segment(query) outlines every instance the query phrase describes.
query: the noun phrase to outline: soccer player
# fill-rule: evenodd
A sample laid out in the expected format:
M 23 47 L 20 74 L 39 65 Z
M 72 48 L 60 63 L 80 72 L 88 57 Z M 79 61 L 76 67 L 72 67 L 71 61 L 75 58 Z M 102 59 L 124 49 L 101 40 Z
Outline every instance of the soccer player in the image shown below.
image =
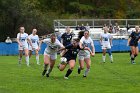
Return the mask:
M 78 74 L 80 74 L 81 70 L 85 69 L 84 68 L 84 61 L 86 64 L 86 69 L 84 73 L 83 77 L 86 77 L 90 69 L 91 62 L 90 57 L 90 52 L 86 50 L 80 50 L 79 55 L 78 53 L 79 63 L 80 66 L 78 68 Z M 84 36 L 80 39 L 80 43 L 78 44 L 80 44 L 80 48 L 82 48 L 86 47 L 90 48 L 91 52 L 92 50 L 91 56 L 94 56 L 95 54 L 95 50 L 93 41 L 89 36 L 89 31 L 85 31 L 84 34 Z
M 103 27 L 104 33 L 101 34 L 100 38 L 100 42 L 103 53 L 102 58 L 102 59 L 105 64 L 106 52 L 107 51 L 110 57 L 110 61 L 112 64 L 113 60 L 113 57 L 111 51 L 112 41 L 112 37 L 110 33 L 108 33 L 109 30 L 107 26 L 105 27 Z
M 31 57 L 33 51 L 35 51 L 36 57 L 36 61 L 38 65 L 40 65 L 39 60 L 39 49 L 40 51 L 39 46 L 39 38 L 37 34 L 36 36 L 37 31 L 38 30 L 34 28 L 32 31 L 32 33 L 33 34 L 29 35 L 29 38 L 31 41 L 33 48 L 29 45 L 29 57 Z
M 27 66 L 29 66 L 29 60 L 28 49 L 28 45 L 27 41 L 29 41 L 29 43 L 31 46 L 32 48 L 32 45 L 30 39 L 28 38 L 28 34 L 24 32 L 25 30 L 25 29 L 22 25 L 19 29 L 20 31 L 17 35 L 17 39 L 19 54 L 19 64 L 21 64 L 22 58 L 22 54 L 24 50 L 25 54 L 25 58 Z
M 62 33 L 61 39 L 61 43 L 65 46 L 69 45 L 70 43 L 71 45 L 71 42 L 73 35 L 70 31 L 70 27 L 68 27 L 67 26 L 66 31 L 63 35 Z
M 76 62 L 76 58 L 79 51 L 81 50 L 83 50 L 83 49 L 80 48 L 79 45 L 79 40 L 77 39 L 73 39 L 73 40 L 72 44 L 67 45 L 65 48 L 61 49 L 62 50 L 66 50 L 67 48 L 67 50 L 62 57 L 63 57 L 67 59 L 65 65 L 64 62 L 60 64 L 59 63 L 58 69 L 61 71 L 63 71 L 67 65 L 68 64 L 69 64 L 69 68 L 66 73 L 64 77 L 64 79 L 68 79 L 68 77 L 72 72 Z M 85 47 L 84 47 L 84 51 L 85 50 L 87 50 L 91 52 L 89 48 Z
M 64 48 L 64 46 L 60 43 L 58 39 L 56 39 L 56 35 L 55 34 L 51 34 L 51 37 L 49 39 L 45 39 L 40 42 L 39 46 L 41 46 L 42 41 L 43 42 L 47 44 L 47 46 L 44 52 L 44 69 L 42 73 L 43 77 L 46 73 L 46 77 L 49 77 L 49 75 L 51 72 L 54 66 L 56 58 L 57 58 L 57 52 L 59 48 Z M 47 68 L 49 64 L 49 68 L 47 70 Z
M 131 33 L 130 37 L 129 35 L 128 44 L 126 45 L 129 45 L 131 49 L 130 58 L 131 56 L 131 63 L 133 64 L 137 64 L 135 63 L 135 59 L 137 56 L 139 51 L 138 46 L 138 42 L 140 39 L 140 37 L 139 26 L 135 26 L 135 30 L 137 31 Z

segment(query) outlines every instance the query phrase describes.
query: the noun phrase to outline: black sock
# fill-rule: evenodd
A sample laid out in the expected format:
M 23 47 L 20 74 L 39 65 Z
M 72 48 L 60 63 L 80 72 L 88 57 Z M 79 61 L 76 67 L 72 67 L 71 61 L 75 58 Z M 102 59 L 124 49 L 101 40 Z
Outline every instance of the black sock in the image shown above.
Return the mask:
M 131 61 L 134 61 L 135 59 L 134 55 L 131 55 Z
M 48 64 L 44 64 L 44 70 L 48 70 L 47 69 Z
M 130 57 L 132 53 L 130 50 Z
M 134 57 L 137 57 L 137 54 L 135 54 Z
M 72 70 L 70 69 L 68 69 L 66 74 L 65 77 L 68 77 L 72 72 Z

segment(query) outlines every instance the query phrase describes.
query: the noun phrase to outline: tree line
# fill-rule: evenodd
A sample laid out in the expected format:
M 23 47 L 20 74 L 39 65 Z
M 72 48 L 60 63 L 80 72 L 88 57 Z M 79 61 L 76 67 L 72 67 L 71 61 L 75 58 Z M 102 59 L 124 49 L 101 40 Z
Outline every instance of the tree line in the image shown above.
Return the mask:
M 47 34 L 53 32 L 53 20 L 61 18 L 62 19 L 75 19 L 88 18 L 92 19 L 96 18 L 100 19 L 101 18 L 109 19 L 109 18 L 113 19 L 113 18 L 117 19 L 122 18 L 120 19 L 127 18 L 131 18 L 131 19 L 135 18 L 140 18 L 140 0 L 93 0 L 0 0 L 0 41 L 4 41 L 5 40 L 7 36 L 14 37 L 16 37 L 16 35 L 18 32 L 19 25 L 20 26 L 25 26 L 27 34 L 31 33 L 32 28 L 37 28 L 38 30 L 38 34 L 41 35 Z

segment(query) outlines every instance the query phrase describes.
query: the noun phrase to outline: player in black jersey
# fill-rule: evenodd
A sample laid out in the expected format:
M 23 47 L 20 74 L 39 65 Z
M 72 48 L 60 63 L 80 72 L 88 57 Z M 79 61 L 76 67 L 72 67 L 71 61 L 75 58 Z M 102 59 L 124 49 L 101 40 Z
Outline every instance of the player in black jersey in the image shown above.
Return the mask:
M 137 31 L 131 33 L 131 35 L 129 36 L 128 43 L 129 47 L 130 45 L 131 50 L 130 54 L 131 60 L 132 65 L 133 64 L 137 64 L 135 62 L 136 55 L 137 56 L 139 51 L 138 47 L 138 43 L 140 39 L 140 37 L 139 26 L 135 26 L 135 30 Z
M 70 28 L 68 26 L 66 29 L 66 32 L 62 34 L 61 39 L 61 43 L 65 46 L 69 45 L 70 44 L 71 44 L 72 39 L 73 35 L 70 31 Z
M 83 48 L 83 49 L 80 48 L 79 45 L 79 40 L 77 39 L 73 39 L 73 40 L 72 44 L 67 45 L 65 48 L 61 49 L 62 50 L 66 50 L 67 48 L 67 51 L 61 56 L 67 59 L 66 63 L 64 65 L 63 63 L 59 64 L 58 69 L 61 71 L 63 71 L 68 63 L 69 65 L 69 69 L 67 71 L 66 75 L 63 77 L 66 79 L 68 79 L 68 77 L 72 72 L 75 65 L 77 55 L 80 50 L 84 50 L 82 49 L 87 50 L 90 51 L 90 49 L 86 47 Z

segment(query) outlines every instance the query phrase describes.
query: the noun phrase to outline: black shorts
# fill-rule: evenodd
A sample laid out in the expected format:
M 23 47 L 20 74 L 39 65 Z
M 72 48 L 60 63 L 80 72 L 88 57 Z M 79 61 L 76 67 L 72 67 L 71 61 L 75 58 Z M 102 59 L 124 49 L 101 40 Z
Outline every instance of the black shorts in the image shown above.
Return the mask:
M 75 60 L 76 63 L 76 59 L 72 58 L 64 57 L 67 59 L 67 63 L 69 63 L 70 60 Z
M 137 47 L 138 45 L 138 43 L 130 43 L 129 46 L 133 46 Z

